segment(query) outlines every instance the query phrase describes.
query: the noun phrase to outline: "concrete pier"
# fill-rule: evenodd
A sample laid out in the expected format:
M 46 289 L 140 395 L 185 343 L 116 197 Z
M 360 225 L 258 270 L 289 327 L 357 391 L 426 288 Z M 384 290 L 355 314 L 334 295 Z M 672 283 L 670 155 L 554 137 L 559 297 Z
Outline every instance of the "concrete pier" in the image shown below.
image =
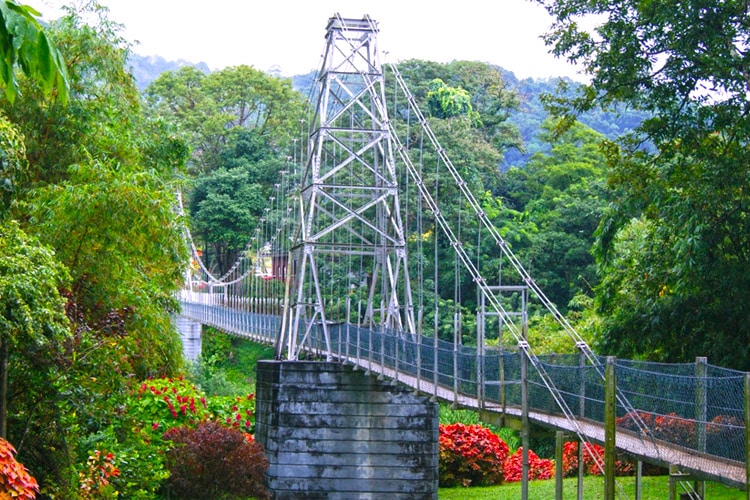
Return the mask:
M 177 328 L 179 332 L 183 346 L 183 351 L 185 358 L 191 361 L 195 361 L 201 355 L 201 337 L 202 327 L 201 323 L 185 318 L 181 316 L 177 316 L 176 321 Z
M 256 439 L 264 446 L 269 465 L 266 476 L 268 489 L 274 499 L 437 499 L 438 479 L 438 406 L 426 397 L 416 396 L 410 390 L 392 385 L 338 363 L 297 361 L 259 361 L 257 371 Z

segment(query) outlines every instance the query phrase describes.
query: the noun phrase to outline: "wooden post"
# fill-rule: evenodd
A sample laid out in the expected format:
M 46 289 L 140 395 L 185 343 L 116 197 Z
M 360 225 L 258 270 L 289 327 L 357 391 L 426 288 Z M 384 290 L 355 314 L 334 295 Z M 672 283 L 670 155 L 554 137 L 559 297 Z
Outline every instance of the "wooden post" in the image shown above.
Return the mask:
M 557 431 L 556 434 L 555 463 L 555 500 L 563 500 L 563 452 L 565 440 L 563 431 Z
M 604 452 L 605 500 L 615 500 L 615 471 L 616 449 L 616 427 L 615 423 L 616 415 L 616 388 L 615 357 L 609 355 L 606 359 L 605 380 L 605 441 Z
M 745 428 L 745 454 L 746 476 L 745 484 L 747 500 L 750 500 L 750 372 L 745 374 L 745 386 L 744 390 L 745 402 L 744 422 Z
M 635 489 L 635 500 L 642 500 L 642 461 L 637 459 L 636 464 Z
M 580 377 L 579 400 L 579 417 L 585 417 L 586 374 L 585 369 L 587 362 L 586 355 L 581 345 L 579 348 L 579 373 Z M 585 453 L 584 442 L 579 440 L 578 447 L 578 464 L 577 487 L 577 500 L 583 500 L 584 481 L 585 469 Z
M 677 466 L 670 464 L 669 467 L 669 485 L 668 500 L 676 500 L 676 485 L 677 481 L 676 478 L 677 470 Z
M 706 452 L 706 432 L 707 410 L 707 357 L 696 357 L 696 368 L 695 409 L 695 417 L 697 425 L 696 430 L 697 449 L 701 452 Z
M 528 354 L 527 350 L 528 346 L 526 340 L 519 342 L 521 360 L 521 395 L 522 417 L 522 429 L 521 433 L 522 443 L 522 475 L 521 494 L 522 500 L 528 500 L 528 490 L 529 456 L 528 452 L 529 444 L 529 425 L 528 380 Z

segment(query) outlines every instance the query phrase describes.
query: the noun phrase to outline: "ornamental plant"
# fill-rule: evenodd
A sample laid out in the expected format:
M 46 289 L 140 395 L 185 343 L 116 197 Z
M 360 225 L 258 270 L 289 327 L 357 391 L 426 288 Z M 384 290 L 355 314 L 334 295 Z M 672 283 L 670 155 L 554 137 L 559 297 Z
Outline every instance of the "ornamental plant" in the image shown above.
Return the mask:
M 554 461 L 549 459 L 542 459 L 535 454 L 533 450 L 529 450 L 529 475 L 528 473 L 529 480 L 539 480 L 550 479 L 554 474 Z M 505 480 L 509 482 L 516 482 L 522 480 L 522 458 L 523 448 L 518 448 L 518 450 L 505 461 L 504 468 Z
M 439 485 L 448 487 L 458 485 L 467 486 L 500 484 L 504 478 L 503 464 L 508 456 L 509 449 L 506 443 L 488 429 L 480 425 L 465 425 L 461 423 L 439 426 Z
M 223 424 L 228 427 L 231 427 L 246 433 L 253 433 L 255 420 L 255 394 L 248 394 L 243 396 L 212 396 L 208 402 L 208 409 L 211 414 L 213 419 Z
M 195 428 L 181 427 L 172 428 L 164 434 L 164 439 L 175 444 L 167 451 L 166 462 L 171 474 L 169 481 L 171 498 L 192 499 L 223 498 L 230 495 L 263 499 L 270 498 L 263 484 L 265 471 L 269 465 L 263 453 L 262 446 L 238 430 L 226 427 L 216 422 L 205 421 L 198 424 Z
M 604 447 L 591 443 L 586 443 L 584 447 L 584 467 L 586 475 L 602 475 L 602 471 L 594 457 L 597 456 L 603 460 L 605 456 Z M 563 475 L 566 477 L 576 474 L 578 469 L 578 452 L 579 442 L 571 441 L 565 443 L 563 447 Z M 634 468 L 631 462 L 619 460 L 615 462 L 615 471 L 617 475 L 626 475 L 632 473 Z
M 0 500 L 11 499 L 17 499 L 24 500 L 35 499 L 39 489 L 36 479 L 30 475 L 24 466 L 15 459 L 16 450 L 9 442 L 0 437 Z
M 120 473 L 119 469 L 115 466 L 114 454 L 110 452 L 103 452 L 99 450 L 95 450 L 89 455 L 85 469 L 79 473 L 80 483 L 79 493 L 82 500 L 90 500 L 111 498 L 115 498 L 120 494 L 111 483 L 112 478 L 118 477 Z
M 199 422 L 211 417 L 205 396 L 194 386 L 182 377 L 172 378 L 148 379 L 141 384 L 135 394 L 135 400 L 131 400 L 129 407 L 129 413 L 136 421 L 142 431 L 151 438 L 158 438 L 171 427 L 189 425 L 194 426 Z

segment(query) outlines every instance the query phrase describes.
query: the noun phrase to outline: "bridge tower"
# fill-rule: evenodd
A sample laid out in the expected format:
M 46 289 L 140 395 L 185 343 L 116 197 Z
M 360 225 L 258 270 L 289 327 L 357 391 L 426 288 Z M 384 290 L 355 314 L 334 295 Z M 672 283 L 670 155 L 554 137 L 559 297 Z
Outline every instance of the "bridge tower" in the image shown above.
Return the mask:
M 326 285 L 335 272 L 352 280 L 352 288 L 367 287 L 367 307 L 356 320 L 364 326 L 382 326 L 410 334 L 415 333 L 412 297 L 408 276 L 406 247 L 400 207 L 394 156 L 388 125 L 383 74 L 377 44 L 378 24 L 367 16 L 361 19 L 345 19 L 338 15 L 328 20 L 325 51 L 317 80 L 318 94 L 309 137 L 307 159 L 299 191 L 300 203 L 299 225 L 290 253 L 285 308 L 277 350 L 278 357 L 286 347 L 288 359 L 295 359 L 313 335 L 321 335 L 327 349 L 331 341 L 326 313 Z M 348 272 L 341 271 L 348 265 Z

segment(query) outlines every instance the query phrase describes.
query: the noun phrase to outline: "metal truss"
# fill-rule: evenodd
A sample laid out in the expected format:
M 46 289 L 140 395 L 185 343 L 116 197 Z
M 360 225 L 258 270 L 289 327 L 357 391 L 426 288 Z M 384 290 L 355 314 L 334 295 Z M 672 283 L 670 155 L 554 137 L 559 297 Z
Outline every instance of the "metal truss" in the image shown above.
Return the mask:
M 383 74 L 377 47 L 377 24 L 368 17 L 361 19 L 345 19 L 337 16 L 330 19 L 327 28 L 325 53 L 318 77 L 319 93 L 309 140 L 307 162 L 300 188 L 300 226 L 290 254 L 286 305 L 280 342 L 286 349 L 288 359 L 296 359 L 312 335 L 323 335 L 326 346 L 330 348 L 324 283 L 336 272 L 340 275 L 345 262 L 357 261 L 356 274 L 350 271 L 349 276 L 366 284 L 368 296 L 366 311 L 356 320 L 362 325 L 386 327 L 413 335 L 416 331 L 408 272 L 405 236 L 402 222 L 394 157 L 388 125 Z

